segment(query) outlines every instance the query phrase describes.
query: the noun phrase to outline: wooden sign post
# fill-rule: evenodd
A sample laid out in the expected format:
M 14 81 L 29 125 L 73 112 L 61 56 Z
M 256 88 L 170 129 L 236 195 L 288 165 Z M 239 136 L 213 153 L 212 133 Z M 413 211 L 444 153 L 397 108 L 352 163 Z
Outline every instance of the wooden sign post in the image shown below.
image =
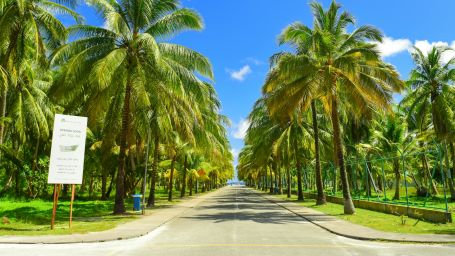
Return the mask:
M 73 116 L 56 114 L 55 116 L 50 159 L 48 181 L 49 184 L 54 184 L 54 195 L 52 216 L 51 225 L 51 229 L 54 229 L 58 200 L 61 184 L 72 185 L 70 208 L 69 226 L 71 229 L 72 221 L 72 214 L 75 191 L 75 184 L 82 184 L 86 134 L 87 126 L 87 117 Z
M 58 198 L 60 190 L 60 184 L 54 184 L 54 188 L 53 203 L 52 217 L 51 222 L 51 230 L 53 230 L 54 229 L 56 213 L 57 206 L 58 202 Z
M 75 193 L 75 184 L 72 184 L 71 192 L 72 194 L 71 193 L 70 209 L 70 215 L 69 224 L 69 228 L 71 228 L 72 222 L 72 216 L 73 204 Z

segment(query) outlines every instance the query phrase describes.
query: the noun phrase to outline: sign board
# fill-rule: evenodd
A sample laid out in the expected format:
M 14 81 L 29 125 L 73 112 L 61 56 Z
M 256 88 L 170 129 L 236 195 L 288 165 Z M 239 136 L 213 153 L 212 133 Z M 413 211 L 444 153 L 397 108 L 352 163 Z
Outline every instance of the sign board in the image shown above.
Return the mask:
M 51 151 L 49 172 L 48 179 L 48 183 L 53 184 L 82 184 L 84 159 L 87 121 L 87 117 L 71 116 L 67 115 L 55 114 Z

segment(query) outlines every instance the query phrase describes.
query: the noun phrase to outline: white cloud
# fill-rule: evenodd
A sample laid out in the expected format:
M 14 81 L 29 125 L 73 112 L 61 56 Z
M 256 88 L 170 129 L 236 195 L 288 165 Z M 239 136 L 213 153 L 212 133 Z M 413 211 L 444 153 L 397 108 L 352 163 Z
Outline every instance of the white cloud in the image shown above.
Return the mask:
M 441 60 L 443 63 L 447 63 L 450 59 L 455 57 L 455 45 L 455 41 L 452 41 L 450 46 L 448 42 L 440 41 L 434 42 L 430 42 L 427 40 L 416 40 L 414 46 L 419 49 L 425 54 L 425 53 L 429 53 L 433 47 L 449 47 L 453 49 L 454 49 L 454 51 L 446 51 L 442 56 Z M 410 52 L 412 52 L 412 49 L 410 49 Z
M 382 43 L 377 43 L 378 50 L 380 51 L 382 57 L 388 57 L 407 50 L 411 48 L 412 46 L 412 42 L 408 39 L 395 39 L 385 36 Z
M 434 47 L 449 47 L 455 50 L 455 41 L 452 41 L 451 43 L 443 41 L 430 42 L 427 40 L 416 40 L 413 44 L 410 40 L 405 38 L 401 39 L 396 39 L 385 36 L 382 43 L 377 43 L 378 50 L 380 51 L 382 57 L 389 57 L 404 51 L 413 52 L 413 46 L 419 49 L 424 53 L 428 53 Z M 455 51 L 446 51 L 442 57 L 442 62 L 448 62 L 451 58 L 455 57 Z
M 446 42 L 441 41 L 435 42 L 430 42 L 427 40 L 416 40 L 414 46 L 419 49 L 424 53 L 428 53 L 434 46 L 439 47 L 448 47 L 448 43 Z
M 245 79 L 246 75 L 250 74 L 252 71 L 251 67 L 248 65 L 244 65 L 240 70 L 234 71 L 229 71 L 231 78 L 232 78 L 239 81 L 243 81 Z
M 250 125 L 250 121 L 249 120 L 241 119 L 241 121 L 237 124 L 234 125 L 234 129 L 236 129 L 232 132 L 232 136 L 237 139 L 244 139 L 246 135 L 246 133 Z

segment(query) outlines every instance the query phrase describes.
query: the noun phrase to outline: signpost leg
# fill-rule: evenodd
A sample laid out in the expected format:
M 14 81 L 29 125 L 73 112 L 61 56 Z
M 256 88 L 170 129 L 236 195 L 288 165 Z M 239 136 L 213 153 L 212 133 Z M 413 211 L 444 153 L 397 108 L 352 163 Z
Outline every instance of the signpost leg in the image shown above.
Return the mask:
M 51 230 L 55 229 L 54 228 L 56 214 L 56 210 L 58 202 L 58 198 L 60 190 L 60 184 L 54 184 L 54 189 L 53 206 L 52 214 L 51 225 Z
M 75 184 L 72 184 L 71 192 L 72 192 L 71 196 L 70 207 L 70 213 L 69 224 L 69 228 L 71 228 L 72 222 L 72 214 L 73 204 L 75 193 Z

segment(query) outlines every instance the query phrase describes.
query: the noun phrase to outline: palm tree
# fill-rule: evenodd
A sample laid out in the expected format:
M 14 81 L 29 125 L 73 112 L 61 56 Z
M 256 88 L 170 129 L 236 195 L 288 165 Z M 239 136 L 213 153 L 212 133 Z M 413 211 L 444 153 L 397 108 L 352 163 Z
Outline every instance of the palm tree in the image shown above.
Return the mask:
M 60 48 L 52 55 L 52 64 L 57 65 L 65 64 L 56 84 L 55 95 L 66 93 L 66 102 L 72 102 L 88 94 L 90 103 L 88 104 L 89 116 L 104 113 L 104 109 L 109 108 L 116 118 L 106 119 L 110 122 L 120 122 L 108 125 L 113 129 L 121 122 L 119 143 L 120 147 L 118 162 L 118 168 L 114 214 L 121 214 L 125 212 L 124 201 L 124 194 L 125 160 L 127 147 L 127 139 L 131 129 L 132 111 L 151 105 L 149 95 L 159 94 L 166 98 L 170 91 L 185 97 L 185 86 L 193 88 L 202 83 L 194 74 L 195 71 L 204 76 L 213 78 L 211 66 L 206 58 L 198 53 L 179 45 L 166 43 L 161 41 L 179 32 L 186 30 L 200 30 L 203 26 L 201 19 L 198 14 L 191 10 L 179 7 L 179 0 L 144 0 L 128 1 L 124 0 L 114 1 L 90 0 L 88 2 L 97 9 L 105 21 L 106 28 L 80 25 L 71 28 L 72 33 L 82 37 Z
M 407 113 L 406 118 L 408 129 L 411 132 L 418 134 L 422 138 L 418 140 L 419 148 L 424 151 L 428 150 L 434 140 L 434 134 L 432 128 L 431 116 L 427 114 L 428 115 L 423 115 L 414 109 L 415 110 L 411 111 L 411 107 L 413 107 L 413 102 L 405 97 L 405 99 L 400 102 L 399 107 L 403 113 Z M 429 188 L 424 185 L 417 192 L 418 195 L 426 195 L 429 189 L 431 193 L 438 196 L 439 193 L 434 179 L 431 179 L 432 175 L 429 164 L 428 155 L 425 153 L 420 155 L 421 161 L 421 172 L 419 176 L 422 178 L 422 184 L 429 184 Z M 412 89 L 408 87 L 405 95 L 410 94 Z
M 8 159 L 8 151 L 14 152 L 24 160 L 31 160 L 23 164 L 30 163 L 31 169 L 31 173 L 18 174 L 24 171 L 23 165 L 15 170 L 16 182 L 16 195 L 19 191 L 18 184 L 18 179 L 22 176 L 26 176 L 28 183 L 28 196 L 35 197 L 37 192 L 34 185 L 34 177 L 37 173 L 39 149 L 48 141 L 49 137 L 50 126 L 54 117 L 54 113 L 60 109 L 47 98 L 46 93 L 52 83 L 52 77 L 48 70 L 40 68 L 38 64 L 28 60 L 23 60 L 20 66 L 16 65 L 16 79 L 14 83 L 10 83 L 10 88 L 14 93 L 9 94 L 8 114 L 5 120 L 10 120 L 10 124 L 11 128 L 6 135 L 10 139 L 9 143 L 5 143 L 1 145 L 0 149 Z
M 2 45 L 0 52 L 0 81 L 1 95 L 0 118 L 4 118 L 8 113 L 8 108 L 11 104 L 8 99 L 22 97 L 15 95 L 11 97 L 7 94 L 16 94 L 15 89 L 22 87 L 16 83 L 22 79 L 16 75 L 21 73 L 26 65 L 41 65 L 46 66 L 46 56 L 53 50 L 64 43 L 67 38 L 67 30 L 60 20 L 55 17 L 53 13 L 58 13 L 71 16 L 79 23 L 82 18 L 70 8 L 75 8 L 76 0 L 58 1 L 60 0 L 0 0 L 0 27 L 2 28 L 0 34 L 0 45 Z M 5 126 L 3 122 L 0 125 L 0 145 L 3 144 L 5 132 Z
M 343 191 L 345 214 L 353 214 L 355 211 L 350 192 L 345 166 L 341 129 L 340 128 L 339 111 L 343 103 L 349 103 L 356 106 L 358 115 L 371 106 L 389 110 L 392 99 L 392 92 L 401 90 L 403 84 L 394 68 L 382 61 L 375 45 L 365 41 L 382 41 L 382 35 L 378 30 L 370 26 L 361 26 L 350 33 L 346 32 L 347 25 L 355 25 L 354 18 L 347 12 L 339 13 L 340 6 L 333 0 L 329 8 L 326 12 L 320 4 L 315 2 L 311 3 L 314 17 L 313 30 L 300 23 L 294 23 L 286 29 L 282 41 L 289 42 L 296 50 L 296 54 L 280 54 L 276 69 L 280 70 L 279 75 L 272 72 L 272 76 L 282 76 L 275 79 L 284 83 L 273 83 L 277 86 L 265 90 L 271 99 L 269 104 L 272 113 L 285 112 L 290 113 L 296 108 L 302 106 L 308 106 L 313 98 L 321 98 L 324 102 L 325 109 L 330 113 L 333 130 L 333 143 L 339 168 Z
M 177 160 L 177 157 L 183 153 L 189 145 L 181 140 L 179 136 L 175 131 L 165 146 L 167 154 L 169 158 L 168 163 L 170 160 L 170 174 L 168 186 L 168 201 L 172 201 L 173 200 L 173 196 L 172 192 L 173 190 L 173 186 L 175 165 Z
M 288 162 L 292 161 L 289 159 L 294 158 L 295 166 L 297 171 L 298 189 L 298 200 L 304 200 L 302 186 L 302 158 L 305 157 L 301 155 L 305 150 L 303 149 L 312 147 L 310 142 L 312 135 L 310 126 L 307 124 L 305 119 L 306 115 L 296 110 L 291 119 L 284 122 L 279 123 L 275 126 L 279 127 L 280 131 L 279 138 L 274 142 L 274 146 L 281 149 L 288 157 L 287 163 Z M 287 193 L 290 198 L 290 186 L 289 185 Z M 288 186 L 290 181 L 290 175 L 288 175 Z
M 451 200 L 455 202 L 455 190 L 448 163 L 448 157 L 447 144 L 450 140 L 450 135 L 455 130 L 455 126 L 453 122 L 454 116 L 451 106 L 453 105 L 453 95 L 455 95 L 455 90 L 453 86 L 455 79 L 455 69 L 452 64 L 455 64 L 455 57 L 450 59 L 446 64 L 442 60 L 443 55 L 449 51 L 454 49 L 437 47 L 433 47 L 426 55 L 418 48 L 413 48 L 412 56 L 416 67 L 411 72 L 410 77 L 407 83 L 412 90 L 405 98 L 401 104 L 409 105 L 409 113 L 419 116 L 418 123 L 424 122 L 426 116 L 430 115 L 434 131 L 438 140 L 444 144 L 444 153 L 446 161 L 447 181 L 451 195 Z
M 389 115 L 384 118 L 379 119 L 375 124 L 372 130 L 373 135 L 372 136 L 373 145 L 378 149 L 381 154 L 392 158 L 392 164 L 393 172 L 395 176 L 395 193 L 393 199 L 398 201 L 400 198 L 400 189 L 401 181 L 400 164 L 401 154 L 403 154 L 404 147 L 410 139 L 411 137 L 406 134 L 407 129 L 406 127 L 406 123 L 402 117 L 397 114 L 393 115 Z

